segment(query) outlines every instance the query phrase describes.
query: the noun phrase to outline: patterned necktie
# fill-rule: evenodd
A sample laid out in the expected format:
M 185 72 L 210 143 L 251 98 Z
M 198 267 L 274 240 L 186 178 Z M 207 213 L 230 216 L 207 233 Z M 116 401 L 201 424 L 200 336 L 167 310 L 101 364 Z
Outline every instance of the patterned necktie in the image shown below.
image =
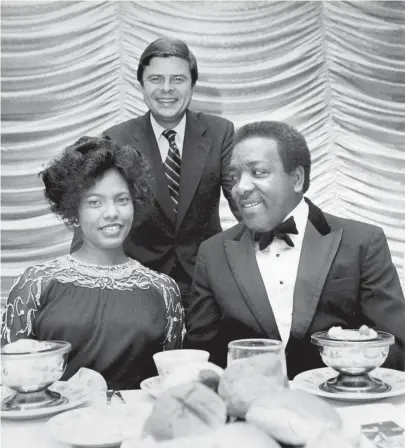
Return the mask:
M 268 247 L 271 243 L 275 237 L 284 240 L 290 247 L 294 247 L 294 244 L 288 234 L 298 234 L 294 218 L 292 216 L 280 224 L 272 230 L 267 232 L 257 232 L 255 235 L 255 240 L 259 242 L 259 249 L 262 250 Z
M 176 131 L 172 130 L 165 130 L 162 134 L 168 140 L 169 144 L 169 149 L 167 157 L 164 163 L 164 168 L 168 184 L 169 189 L 169 193 L 173 201 L 174 206 L 173 209 L 177 215 L 177 211 L 179 199 L 179 189 L 181 169 L 181 159 L 179 150 L 175 142 Z

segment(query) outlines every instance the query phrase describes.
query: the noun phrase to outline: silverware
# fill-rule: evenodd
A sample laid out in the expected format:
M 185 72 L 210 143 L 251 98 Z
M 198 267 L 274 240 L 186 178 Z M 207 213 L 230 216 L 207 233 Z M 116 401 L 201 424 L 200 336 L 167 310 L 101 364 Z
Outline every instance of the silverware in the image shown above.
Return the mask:
M 115 391 L 115 394 L 120 400 L 123 404 L 126 404 L 126 402 L 122 395 L 120 391 Z
M 107 390 L 106 393 L 106 397 L 108 406 L 110 403 L 111 405 L 111 400 L 113 396 L 115 391 L 113 390 Z
M 126 402 L 121 393 L 119 390 L 107 390 L 106 395 L 107 400 L 107 404 L 111 404 L 111 401 L 114 396 L 115 396 L 122 402 L 120 403 L 126 404 Z

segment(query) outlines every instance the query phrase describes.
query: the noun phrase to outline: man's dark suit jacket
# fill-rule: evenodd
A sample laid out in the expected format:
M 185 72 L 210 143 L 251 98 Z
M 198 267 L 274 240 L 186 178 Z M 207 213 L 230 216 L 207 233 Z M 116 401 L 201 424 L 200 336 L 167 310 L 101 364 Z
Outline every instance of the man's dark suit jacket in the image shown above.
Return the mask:
M 309 203 L 309 215 L 303 241 L 293 299 L 292 329 L 286 348 L 287 371 L 290 379 L 300 372 L 324 366 L 316 347 L 310 341 L 311 334 L 337 326 L 345 328 L 358 328 L 363 324 L 394 334 L 397 346 L 392 346 L 386 366 L 404 370 L 405 324 L 405 303 L 396 269 L 392 263 L 387 241 L 381 228 L 323 213 L 320 209 Z M 187 329 L 184 347 L 208 350 L 211 354 L 210 360 L 222 366 L 226 365 L 227 345 L 231 340 L 245 338 L 264 338 L 281 339 L 256 260 L 251 233 L 242 222 L 211 238 L 201 245 L 196 263 L 190 308 L 186 325 Z
M 170 275 L 175 259 L 179 261 L 191 280 L 197 252 L 201 242 L 221 231 L 219 212 L 219 205 L 221 188 L 233 211 L 237 213 L 231 197 L 232 183 L 228 174 L 228 168 L 233 147 L 234 127 L 231 122 L 223 118 L 203 113 L 187 112 L 182 158 L 180 189 L 180 197 L 177 220 L 169 193 L 162 160 L 150 120 L 150 113 L 117 125 L 105 131 L 104 135 L 121 144 L 132 146 L 144 154 L 149 161 L 156 181 L 156 202 L 151 214 L 139 227 L 133 228 L 125 243 L 125 250 L 128 255 L 150 268 Z M 76 230 L 71 249 L 72 253 L 82 245 L 81 232 Z

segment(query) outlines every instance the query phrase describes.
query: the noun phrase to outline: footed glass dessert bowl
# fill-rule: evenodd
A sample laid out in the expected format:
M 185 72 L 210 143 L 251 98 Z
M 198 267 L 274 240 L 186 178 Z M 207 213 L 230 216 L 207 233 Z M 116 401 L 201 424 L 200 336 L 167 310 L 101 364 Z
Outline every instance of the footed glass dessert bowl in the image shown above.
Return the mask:
M 38 341 L 26 339 L 22 339 L 12 343 L 8 344 L 1 348 L 1 365 L 2 385 L 11 389 L 16 393 L 2 400 L 1 409 L 5 411 L 16 410 L 25 410 L 58 405 L 64 403 L 66 399 L 59 394 L 47 388 L 59 380 L 65 371 L 68 353 L 71 349 L 71 344 L 64 341 Z
M 345 329 L 338 327 L 333 327 L 328 331 L 317 332 L 311 336 L 311 343 L 317 345 L 322 359 L 325 364 L 338 372 L 337 376 L 326 381 L 320 385 L 320 389 L 327 392 L 338 393 L 356 392 L 361 393 L 379 393 L 389 391 L 391 387 L 382 381 L 368 374 L 383 364 L 389 354 L 389 348 L 395 341 L 394 336 L 385 332 L 372 330 L 363 325 L 359 330 Z

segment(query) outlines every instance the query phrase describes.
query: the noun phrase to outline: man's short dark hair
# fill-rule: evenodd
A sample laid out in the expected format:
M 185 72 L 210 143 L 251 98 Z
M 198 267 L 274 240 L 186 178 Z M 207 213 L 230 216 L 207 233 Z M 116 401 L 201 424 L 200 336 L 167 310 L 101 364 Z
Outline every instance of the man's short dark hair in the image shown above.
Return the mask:
M 145 67 L 149 65 L 152 58 L 158 57 L 162 58 L 173 57 L 177 57 L 187 61 L 189 64 L 192 86 L 194 86 L 198 79 L 198 71 L 197 62 L 195 57 L 188 47 L 186 43 L 180 40 L 163 37 L 156 40 L 150 44 L 148 46 L 141 55 L 137 71 L 137 79 L 143 87 L 143 74 Z
M 304 179 L 303 190 L 304 194 L 308 190 L 310 183 L 310 178 L 311 162 L 310 153 L 304 136 L 294 128 L 286 123 L 273 121 L 263 121 L 246 124 L 237 130 L 235 137 L 235 145 L 249 138 L 260 137 L 276 140 L 279 154 L 282 161 L 285 173 L 290 173 L 299 166 L 302 166 L 304 170 Z

